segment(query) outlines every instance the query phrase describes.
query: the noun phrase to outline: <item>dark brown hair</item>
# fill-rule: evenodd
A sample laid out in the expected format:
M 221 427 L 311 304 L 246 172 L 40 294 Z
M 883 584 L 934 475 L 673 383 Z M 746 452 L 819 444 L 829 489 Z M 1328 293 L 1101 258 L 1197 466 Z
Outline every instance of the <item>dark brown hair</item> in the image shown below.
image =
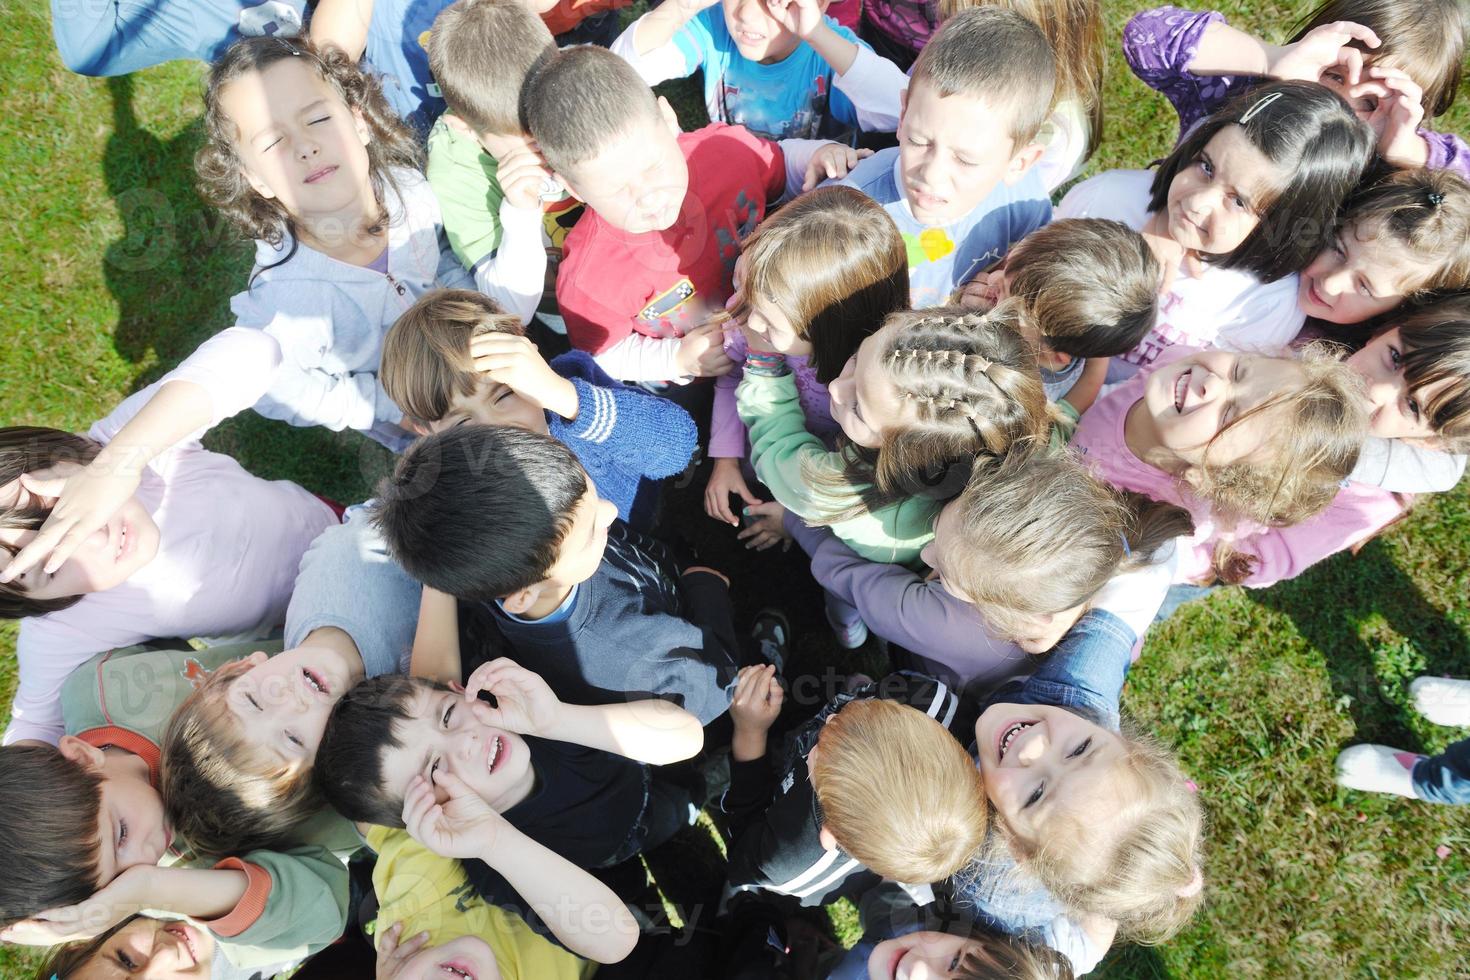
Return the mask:
M 99 444 L 87 437 L 46 427 L 15 426 L 0 428 L 0 488 L 12 483 L 24 475 L 65 463 L 89 464 L 102 449 Z M 24 585 L 17 580 L 0 585 L 0 619 L 14 619 L 43 615 L 68 608 L 80 600 L 81 595 L 43 599 L 30 598 Z M 39 530 L 51 513 L 51 506 L 0 507 L 0 528 L 25 531 Z M 21 549 L 0 543 L 0 558 L 17 553 Z
M 384 339 L 378 377 L 384 390 L 409 418 L 425 426 L 445 418 L 457 397 L 467 397 L 474 392 L 482 376 L 473 369 L 469 351 L 472 338 L 491 332 L 523 336 L 525 331 L 519 317 L 506 313 L 487 295 L 474 290 L 438 289 L 426 293 L 394 323 Z
M 106 882 L 99 882 L 99 812 L 103 777 L 68 758 L 55 746 L 23 744 L 0 747 L 0 853 L 6 856 L 5 872 L 0 877 L 0 926 L 6 926 L 47 909 L 75 904 L 92 896 Z
M 1446 381 L 1450 382 L 1443 391 L 1421 404 L 1420 411 L 1428 420 L 1447 451 L 1457 453 L 1470 452 L 1470 295 L 1460 294 L 1400 315 L 1393 324 L 1399 328 L 1405 384 L 1412 393 Z

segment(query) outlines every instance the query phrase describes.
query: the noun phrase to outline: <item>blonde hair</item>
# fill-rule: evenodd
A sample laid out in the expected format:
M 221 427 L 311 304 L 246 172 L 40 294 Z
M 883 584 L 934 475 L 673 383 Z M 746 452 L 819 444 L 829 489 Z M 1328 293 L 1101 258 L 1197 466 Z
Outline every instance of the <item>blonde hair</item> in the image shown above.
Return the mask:
M 252 667 L 243 659 L 220 666 L 177 708 L 164 734 L 161 758 L 161 789 L 167 818 L 173 830 L 203 856 L 220 857 L 276 847 L 289 839 L 292 831 L 322 808 L 325 801 L 313 783 L 311 759 L 288 763 L 242 736 L 239 720 L 226 702 L 230 687 Z
M 431 74 L 440 87 L 449 109 L 479 134 L 517 135 L 521 132 L 519 101 L 522 84 L 535 62 L 556 42 L 542 20 L 522 0 L 460 0 L 443 9 L 435 19 L 426 46 Z
M 1119 937 L 1145 944 L 1160 943 L 1177 933 L 1190 919 L 1203 899 L 1202 855 L 1203 811 L 1174 754 L 1151 738 L 1125 729 L 1120 737 L 1124 752 L 1114 782 L 1120 782 L 1119 805 L 1100 826 L 1112 831 L 1121 826 L 1123 831 L 1112 839 L 1100 839 L 1098 814 L 1053 808 L 1034 841 L 1010 840 L 1023 853 L 1022 864 L 1063 904 L 1078 911 L 1107 917 L 1119 923 Z
M 936 541 L 948 580 L 971 599 L 992 634 L 1004 638 L 1021 637 L 1028 619 L 1085 605 L 1115 574 L 1148 563 L 1165 542 L 1193 532 L 1193 523 L 1184 509 L 1109 489 L 1069 455 L 1031 454 L 978 466 L 953 506 L 959 510 L 952 534 Z
M 1052 48 L 1056 65 L 1056 82 L 1053 105 L 1070 100 L 1077 103 L 1088 122 L 1088 139 L 1083 162 L 1090 158 L 1100 143 L 1103 131 L 1104 29 L 1101 5 L 1097 0 L 939 0 L 940 20 L 947 20 L 963 10 L 978 6 L 992 6 L 1017 12 L 1037 26 Z
M 825 825 L 845 852 L 884 878 L 916 884 L 941 881 L 966 865 L 984 842 L 988 823 L 986 807 L 976 805 L 985 790 L 973 759 L 944 726 L 918 709 L 878 698 L 851 702 L 830 717 L 821 729 L 810 775 Z
M 874 365 L 894 387 L 899 398 L 916 409 L 913 423 L 883 432 L 883 444 L 875 451 L 849 445 L 843 449 L 844 471 L 834 476 L 811 466 L 804 469 L 809 482 L 832 499 L 831 507 L 806 517 L 811 524 L 832 524 L 918 494 L 947 498 L 959 492 L 976 457 L 1044 445 L 1052 418 L 1038 374 L 1034 349 L 1023 337 L 1024 312 L 1020 303 L 1010 299 L 984 315 L 956 306 L 892 313 L 881 328 L 889 331 Z M 873 485 L 852 504 L 852 484 Z
M 742 246 L 746 265 L 742 290 L 747 302 L 733 312 L 736 317 L 746 314 L 752 297 L 773 306 L 787 318 L 796 334 L 813 346 L 811 365 L 822 384 L 834 380 L 863 339 L 877 330 L 889 314 L 909 307 L 907 248 L 891 216 L 871 198 L 852 187 L 830 186 L 804 194 L 765 220 Z
M 1395 172 L 1358 190 L 1344 205 L 1341 224 L 1361 242 L 1369 228 L 1412 258 L 1421 275 L 1410 294 L 1409 299 L 1424 300 L 1436 291 L 1470 287 L 1470 183 L 1454 171 L 1417 169 Z
M 493 300 L 478 291 L 459 289 L 436 289 L 425 294 L 398 318 L 385 337 L 378 375 L 386 394 L 411 419 L 425 426 L 446 417 L 456 398 L 473 395 L 480 377 L 470 361 L 470 343 L 474 337 L 488 333 L 525 334 L 519 318 L 502 310 Z

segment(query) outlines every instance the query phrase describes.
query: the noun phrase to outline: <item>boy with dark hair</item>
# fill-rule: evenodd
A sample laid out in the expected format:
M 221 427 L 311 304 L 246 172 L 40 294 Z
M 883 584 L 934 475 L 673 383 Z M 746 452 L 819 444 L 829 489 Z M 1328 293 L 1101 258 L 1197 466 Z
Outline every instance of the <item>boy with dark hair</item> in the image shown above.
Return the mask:
M 719 326 L 707 322 L 727 301 L 740 243 L 765 215 L 767 206 L 783 196 L 814 185 L 819 176 L 842 176 L 857 161 L 857 152 L 837 144 L 794 139 L 773 144 L 738 127 L 716 123 L 692 133 L 681 133 L 673 110 L 619 57 L 596 47 L 565 48 L 543 59 L 527 79 L 521 95 L 521 118 L 553 173 L 588 209 L 568 237 L 557 279 L 557 300 L 573 346 L 592 353 L 609 376 L 626 381 L 683 381 L 695 376 L 715 376 L 731 370 Z
M 728 582 L 719 572 L 699 566 L 678 570 L 667 548 L 617 522 L 614 505 L 604 501 L 570 450 L 551 439 L 509 426 L 463 425 L 420 440 L 401 456 L 393 474 L 380 484 L 376 514 L 389 548 L 404 569 L 431 589 L 484 607 L 513 658 L 542 675 L 558 696 L 583 704 L 607 704 L 652 697 L 673 698 L 706 724 L 727 710 L 739 653 L 732 626 Z
M 1012 244 L 1050 220 L 1050 199 L 1034 167 L 1045 149 L 1035 139 L 1050 110 L 1056 75 L 1055 56 L 1040 29 L 1015 11 L 986 6 L 964 10 L 943 24 L 920 53 L 904 96 L 898 129 L 899 146 L 883 150 L 862 162 L 842 181 L 879 201 L 894 219 L 908 246 L 912 305 L 916 308 L 946 304 L 955 289 L 1000 260 Z
M 72 673 L 61 692 L 66 731 L 59 746 L 24 744 L 0 748 L 0 847 L 11 861 L 0 881 L 0 940 L 48 945 L 73 935 L 84 906 L 87 930 L 105 929 L 142 907 L 190 917 L 217 937 L 225 958 L 238 968 L 295 962 L 337 940 L 345 926 L 348 888 L 346 867 L 331 849 L 353 850 L 357 839 L 349 826 L 333 817 L 302 837 L 323 842 L 280 851 L 255 851 L 211 864 L 197 862 L 170 831 L 159 791 L 161 734 L 174 709 L 206 672 L 258 648 L 238 643 L 200 650 L 124 650 L 100 654 Z

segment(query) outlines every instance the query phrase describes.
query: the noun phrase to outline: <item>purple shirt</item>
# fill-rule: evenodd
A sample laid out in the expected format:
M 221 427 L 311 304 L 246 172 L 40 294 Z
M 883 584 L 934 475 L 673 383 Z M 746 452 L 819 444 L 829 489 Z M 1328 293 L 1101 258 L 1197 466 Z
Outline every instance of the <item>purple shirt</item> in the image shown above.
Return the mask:
M 748 444 L 745 429 L 738 416 L 735 391 L 742 377 L 747 347 L 744 334 L 737 329 L 728 335 L 724 346 L 726 354 L 736 363 L 735 369 L 717 379 L 711 423 L 711 432 L 708 453 L 711 458 L 748 458 Z M 819 381 L 808 355 L 788 355 L 785 360 L 794 378 L 807 429 L 830 447 L 839 429 L 830 412 L 830 399 L 826 385 Z

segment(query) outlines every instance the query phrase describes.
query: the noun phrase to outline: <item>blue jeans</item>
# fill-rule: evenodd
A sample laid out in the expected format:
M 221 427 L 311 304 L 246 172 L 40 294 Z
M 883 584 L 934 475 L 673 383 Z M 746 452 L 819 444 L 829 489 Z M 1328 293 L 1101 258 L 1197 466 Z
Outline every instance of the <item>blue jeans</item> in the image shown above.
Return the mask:
M 1444 752 L 1422 759 L 1415 765 L 1412 775 L 1414 790 L 1419 798 L 1429 802 L 1445 804 L 1470 804 L 1470 739 L 1465 739 L 1449 745 Z

